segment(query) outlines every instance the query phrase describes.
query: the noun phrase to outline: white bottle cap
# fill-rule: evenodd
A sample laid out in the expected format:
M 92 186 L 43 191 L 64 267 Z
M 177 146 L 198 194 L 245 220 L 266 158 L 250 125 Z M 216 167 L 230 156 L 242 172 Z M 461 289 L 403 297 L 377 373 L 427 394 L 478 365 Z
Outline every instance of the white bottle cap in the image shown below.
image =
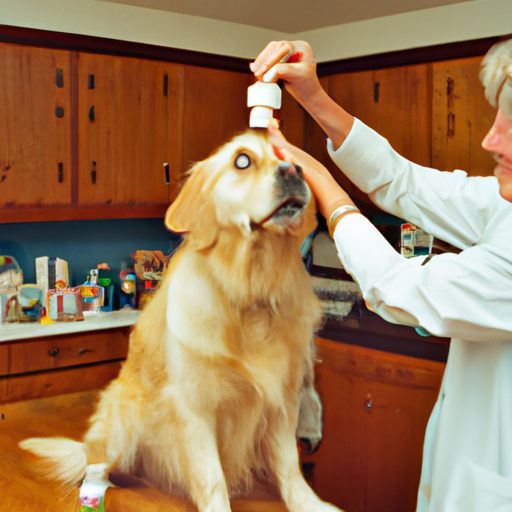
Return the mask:
M 247 106 L 250 107 L 259 106 L 263 106 L 275 109 L 281 109 L 281 88 L 275 83 L 266 83 L 258 81 L 248 88 Z
M 268 128 L 269 123 L 273 116 L 273 109 L 277 109 L 281 108 L 281 89 L 276 83 L 266 83 L 258 81 L 248 88 L 247 107 L 253 107 L 250 115 L 249 126 L 252 128 Z
M 249 127 L 252 128 L 268 128 L 270 121 L 273 116 L 273 109 L 266 107 L 257 106 L 252 109 L 250 114 Z

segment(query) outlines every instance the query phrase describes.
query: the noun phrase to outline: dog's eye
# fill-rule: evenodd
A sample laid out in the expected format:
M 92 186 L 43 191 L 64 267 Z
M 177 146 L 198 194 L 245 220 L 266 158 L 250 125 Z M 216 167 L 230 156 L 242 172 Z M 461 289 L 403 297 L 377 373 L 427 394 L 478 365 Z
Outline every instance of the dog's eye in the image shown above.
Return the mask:
M 247 155 L 243 153 L 239 155 L 238 155 L 234 162 L 237 169 L 242 169 L 240 170 L 246 169 L 251 165 L 251 161 L 248 155 Z

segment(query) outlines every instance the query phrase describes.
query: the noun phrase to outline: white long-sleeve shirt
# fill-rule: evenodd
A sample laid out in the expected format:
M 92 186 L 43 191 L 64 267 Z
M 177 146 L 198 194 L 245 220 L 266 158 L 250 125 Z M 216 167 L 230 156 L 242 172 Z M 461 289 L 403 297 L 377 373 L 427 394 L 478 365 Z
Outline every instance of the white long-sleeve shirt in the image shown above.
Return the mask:
M 343 265 L 359 284 L 370 308 L 390 322 L 420 327 L 434 335 L 452 338 L 441 391 L 427 428 L 417 512 L 512 512 L 512 204 L 501 197 L 497 180 L 493 177 L 469 177 L 462 171 L 442 172 L 413 164 L 396 153 L 385 139 L 356 119 L 348 138 L 337 151 L 328 140 L 329 153 L 341 170 L 383 210 L 418 225 L 431 234 L 464 250 L 459 255 L 448 253 L 436 256 L 422 267 L 422 258 L 405 259 L 395 251 L 363 215 L 346 215 L 337 225 L 334 238 Z

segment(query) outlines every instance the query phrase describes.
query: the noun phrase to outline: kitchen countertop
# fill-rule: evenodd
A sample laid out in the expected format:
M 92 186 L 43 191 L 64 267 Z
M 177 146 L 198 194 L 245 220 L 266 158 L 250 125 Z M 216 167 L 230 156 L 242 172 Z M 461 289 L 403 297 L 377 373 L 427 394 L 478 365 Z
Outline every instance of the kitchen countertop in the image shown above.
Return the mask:
M 51 324 L 27 323 L 20 323 L 0 325 L 0 343 L 17 340 L 39 338 L 44 337 L 78 333 L 123 327 L 128 327 L 134 324 L 141 311 L 124 308 L 123 310 L 93 314 L 86 314 L 83 321 L 65 322 L 55 322 Z
M 336 314 L 326 316 L 317 336 L 340 342 L 416 357 L 445 362 L 448 354 L 449 339 L 432 336 L 426 337 L 420 335 L 411 327 L 389 323 L 367 309 L 355 283 L 345 282 L 332 283 L 327 280 L 317 280 L 316 284 L 327 294 L 326 299 L 336 297 L 337 301 L 325 300 L 326 310 Z M 122 311 L 86 315 L 84 321 L 70 322 L 56 322 L 52 324 L 40 324 L 36 323 L 0 325 L 0 343 L 12 341 L 80 333 L 133 326 L 141 312 L 125 307 Z
M 446 362 L 448 354 L 450 339 L 433 336 L 422 336 L 412 327 L 388 322 L 369 310 L 362 301 L 355 302 L 350 312 L 342 318 L 331 317 L 327 316 L 321 328 L 317 333 L 317 336 L 331 340 L 408 356 L 423 358 L 435 361 Z

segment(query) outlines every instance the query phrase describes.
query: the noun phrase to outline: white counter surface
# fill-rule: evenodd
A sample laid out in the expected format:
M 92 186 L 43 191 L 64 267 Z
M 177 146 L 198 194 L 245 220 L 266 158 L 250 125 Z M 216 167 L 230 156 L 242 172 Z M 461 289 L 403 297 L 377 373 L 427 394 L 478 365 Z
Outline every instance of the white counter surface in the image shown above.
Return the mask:
M 52 324 L 27 323 L 15 324 L 8 324 L 0 325 L 0 343 L 9 341 L 43 337 L 92 331 L 122 327 L 130 326 L 134 324 L 140 313 L 140 311 L 124 308 L 123 310 L 105 313 L 92 314 L 86 315 L 84 321 L 68 322 L 56 322 Z

